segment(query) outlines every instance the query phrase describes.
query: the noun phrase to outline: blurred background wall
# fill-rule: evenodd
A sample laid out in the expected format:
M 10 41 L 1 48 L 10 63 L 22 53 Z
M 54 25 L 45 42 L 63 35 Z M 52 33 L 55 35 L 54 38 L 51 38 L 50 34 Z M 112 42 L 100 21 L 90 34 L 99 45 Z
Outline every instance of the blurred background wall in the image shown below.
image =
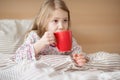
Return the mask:
M 74 37 L 76 38 L 78 42 L 82 47 L 84 52 L 89 53 L 91 53 L 99 51 L 105 51 L 115 53 L 120 53 L 120 0 L 64 0 L 69 8 L 71 12 L 72 27 L 71 28 L 73 32 Z M 0 0 L 0 19 L 33 19 L 34 17 L 37 13 L 39 9 L 41 4 L 44 0 Z

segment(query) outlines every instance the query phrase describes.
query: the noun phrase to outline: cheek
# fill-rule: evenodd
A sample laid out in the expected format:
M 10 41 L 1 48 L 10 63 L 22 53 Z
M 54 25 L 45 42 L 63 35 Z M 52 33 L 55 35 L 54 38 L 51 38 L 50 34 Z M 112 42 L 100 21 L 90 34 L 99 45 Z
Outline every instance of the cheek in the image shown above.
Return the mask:
M 57 27 L 53 24 L 52 23 L 48 24 L 48 29 L 46 30 L 51 31 L 56 31 Z
M 65 30 L 69 29 L 68 25 L 66 25 L 65 28 Z
M 67 22 L 64 26 L 65 26 L 65 29 L 68 29 L 69 27 Z

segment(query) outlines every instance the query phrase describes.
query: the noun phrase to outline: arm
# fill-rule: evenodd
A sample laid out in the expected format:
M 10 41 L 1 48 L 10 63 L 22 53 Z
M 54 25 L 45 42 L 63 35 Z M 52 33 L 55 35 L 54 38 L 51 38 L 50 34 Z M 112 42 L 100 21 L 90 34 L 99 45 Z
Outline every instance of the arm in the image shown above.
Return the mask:
M 77 65 L 79 66 L 83 66 L 87 61 L 85 54 L 83 53 L 81 48 L 77 43 L 75 39 L 73 37 L 73 42 L 72 46 L 73 44 L 72 49 L 72 58 Z
M 54 33 L 49 32 L 45 32 L 45 34 L 40 38 L 35 31 L 31 31 L 33 32 L 30 32 L 24 43 L 20 46 L 16 52 L 15 60 L 18 62 L 18 61 L 27 60 L 33 60 L 31 61 L 38 59 L 40 55 L 41 54 L 43 54 L 40 52 L 44 51 L 45 47 L 51 44 L 55 43 L 55 41 L 53 39 L 54 38 L 52 35 L 52 40 L 53 41 L 49 41 L 49 37 L 51 40 L 51 37 L 48 36 L 50 36 Z
M 36 60 L 35 57 L 35 53 L 33 45 L 37 39 L 37 35 L 36 37 L 35 32 L 30 32 L 28 35 L 28 36 L 25 40 L 23 44 L 17 49 L 15 56 L 15 61 L 18 62 L 25 60 L 29 60 L 33 61 Z
M 78 54 L 82 52 L 82 49 L 80 45 L 79 46 L 77 42 L 73 37 L 72 40 L 72 54 L 77 53 L 78 53 Z

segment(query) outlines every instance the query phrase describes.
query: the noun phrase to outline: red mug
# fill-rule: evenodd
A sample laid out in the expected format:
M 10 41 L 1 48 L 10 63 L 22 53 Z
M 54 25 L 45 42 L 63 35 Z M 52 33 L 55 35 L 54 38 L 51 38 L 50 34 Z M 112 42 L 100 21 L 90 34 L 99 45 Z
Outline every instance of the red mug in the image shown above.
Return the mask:
M 66 30 L 57 32 L 54 33 L 56 40 L 57 45 L 56 43 L 56 45 L 59 51 L 62 52 L 67 52 L 71 50 L 72 46 L 72 32 L 69 30 Z

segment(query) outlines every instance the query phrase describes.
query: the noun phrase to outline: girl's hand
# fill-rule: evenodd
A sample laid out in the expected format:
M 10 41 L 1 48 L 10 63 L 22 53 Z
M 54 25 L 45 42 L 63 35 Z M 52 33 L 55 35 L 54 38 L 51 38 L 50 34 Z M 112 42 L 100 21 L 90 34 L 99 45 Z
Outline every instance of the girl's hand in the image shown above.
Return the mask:
M 55 37 L 53 32 L 45 32 L 45 33 L 41 39 L 40 41 L 44 43 L 46 45 L 50 45 L 55 46 L 56 42 Z
M 78 66 L 82 66 L 86 64 L 85 63 L 88 61 L 83 54 L 72 54 L 72 57 L 75 62 Z
M 55 46 L 56 45 L 56 41 L 53 33 L 51 32 L 45 32 L 43 36 L 42 36 L 40 40 L 39 40 L 34 44 L 35 54 L 37 56 L 39 56 L 39 52 L 44 49 L 47 45 Z

